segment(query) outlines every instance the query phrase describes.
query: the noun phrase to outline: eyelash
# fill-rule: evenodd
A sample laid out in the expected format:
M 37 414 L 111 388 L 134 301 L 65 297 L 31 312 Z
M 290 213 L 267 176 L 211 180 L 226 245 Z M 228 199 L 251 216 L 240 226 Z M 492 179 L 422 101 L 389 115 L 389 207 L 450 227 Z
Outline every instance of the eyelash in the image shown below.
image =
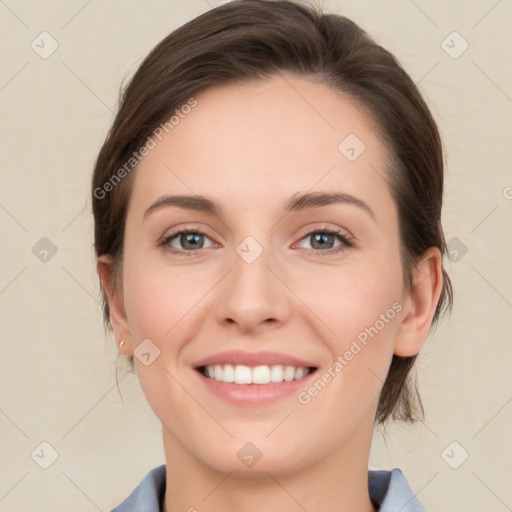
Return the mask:
M 341 234 L 340 230 L 326 226 L 320 229 L 313 230 L 307 233 L 300 238 L 300 241 L 314 234 L 327 234 L 337 236 L 342 243 L 342 245 L 337 247 L 325 250 L 310 249 L 311 252 L 316 255 L 322 255 L 339 253 L 354 246 L 354 244 L 350 237 Z M 200 230 L 196 229 L 185 229 L 171 234 L 164 238 L 158 245 L 164 248 L 164 250 L 175 255 L 187 257 L 194 256 L 201 252 L 204 248 L 188 251 L 178 250 L 168 245 L 170 242 L 179 235 L 186 234 L 198 234 L 210 238 L 207 234 Z

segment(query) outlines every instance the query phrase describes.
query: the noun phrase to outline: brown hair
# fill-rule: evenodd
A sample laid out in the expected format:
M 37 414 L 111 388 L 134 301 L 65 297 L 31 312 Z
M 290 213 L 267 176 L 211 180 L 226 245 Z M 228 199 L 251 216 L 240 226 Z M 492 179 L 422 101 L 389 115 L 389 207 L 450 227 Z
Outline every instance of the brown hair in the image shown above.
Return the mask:
M 95 250 L 97 255 L 109 254 L 113 261 L 114 286 L 122 286 L 119 274 L 122 262 L 124 230 L 134 173 L 125 165 L 157 127 L 168 120 L 169 116 L 195 94 L 215 85 L 262 79 L 287 71 L 309 78 L 338 90 L 355 100 L 372 115 L 378 132 L 388 148 L 392 159 L 388 172 L 389 186 L 399 212 L 400 251 L 405 283 L 412 290 L 412 271 L 428 248 L 437 247 L 445 255 L 446 245 L 441 223 L 444 166 L 442 145 L 435 121 L 414 82 L 391 53 L 378 44 L 354 22 L 344 16 L 322 13 L 320 8 L 298 4 L 291 0 L 235 0 L 204 13 L 169 34 L 147 56 L 120 95 L 118 112 L 95 163 L 92 181 L 92 202 L 95 225 Z M 416 385 L 409 374 L 416 358 L 394 356 L 380 396 L 376 419 L 381 424 L 390 418 L 412 421 L 424 415 Z M 443 267 L 443 286 L 431 325 L 436 325 L 441 314 L 452 307 L 453 297 L 451 282 Z M 108 303 L 102 288 L 104 322 L 107 332 L 112 330 Z M 133 371 L 133 355 L 129 361 Z

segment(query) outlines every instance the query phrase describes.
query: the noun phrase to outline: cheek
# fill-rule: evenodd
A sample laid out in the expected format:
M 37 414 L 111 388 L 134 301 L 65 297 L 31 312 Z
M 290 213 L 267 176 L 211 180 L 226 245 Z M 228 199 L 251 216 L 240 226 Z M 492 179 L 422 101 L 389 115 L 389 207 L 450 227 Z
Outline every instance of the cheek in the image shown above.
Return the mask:
M 162 265 L 163 260 L 158 253 L 158 249 L 152 250 L 133 243 L 133 237 L 127 236 L 126 243 L 124 273 L 125 307 L 131 331 L 138 336 L 142 336 L 152 339 L 152 337 L 159 338 L 172 326 L 179 294 L 184 292 L 179 282 L 174 279 L 169 269 Z
M 142 339 L 149 338 L 165 353 L 176 352 L 192 334 L 191 329 L 197 328 L 198 317 L 208 301 L 205 297 L 215 281 L 214 270 L 198 265 L 187 266 L 180 264 L 170 264 L 163 256 L 133 253 L 127 258 L 125 277 L 125 306 L 134 345 L 138 344 Z
M 173 325 L 177 321 L 176 306 L 179 294 L 177 288 L 164 284 L 161 280 L 150 278 L 138 280 L 136 275 L 132 275 L 129 280 L 131 284 L 125 287 L 125 301 L 126 311 L 132 335 L 136 344 L 143 338 L 148 338 L 156 341 L 164 335 Z
M 341 262 L 339 267 L 332 266 L 320 268 L 313 271 L 305 272 L 294 280 L 294 288 L 298 294 L 323 323 L 330 334 L 326 339 L 338 340 L 342 344 L 338 347 L 343 349 L 343 342 L 354 338 L 366 328 L 371 326 L 378 322 L 378 327 L 382 329 L 381 315 L 385 315 L 385 320 L 391 320 L 395 318 L 397 308 L 393 309 L 393 305 L 401 296 L 401 278 L 399 264 L 391 263 L 383 265 L 376 262 L 354 261 Z M 391 323 L 386 321 L 386 327 Z
M 402 308 L 401 299 L 401 272 L 399 263 L 389 263 L 386 271 L 375 263 L 346 265 L 339 269 L 325 268 L 324 272 L 317 272 L 314 279 L 309 280 L 309 287 L 296 281 L 296 286 L 301 288 L 297 293 L 315 313 L 313 322 L 318 326 L 321 319 L 323 339 L 329 350 L 332 361 L 330 368 L 330 376 L 325 374 L 325 379 L 333 383 L 333 397 L 347 403 L 341 408 L 326 397 L 326 405 L 342 412 L 363 403 L 371 403 L 378 395 L 388 370 L 391 360 Z

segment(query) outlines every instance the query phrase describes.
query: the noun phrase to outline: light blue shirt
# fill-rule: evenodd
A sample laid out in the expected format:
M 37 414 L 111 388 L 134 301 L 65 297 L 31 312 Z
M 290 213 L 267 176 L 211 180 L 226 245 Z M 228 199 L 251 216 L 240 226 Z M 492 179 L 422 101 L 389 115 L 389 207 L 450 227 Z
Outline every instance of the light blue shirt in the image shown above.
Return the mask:
M 368 471 L 369 494 L 372 501 L 379 512 L 426 512 L 411 490 L 405 477 L 400 469 L 395 468 L 391 471 L 383 470 L 372 470 Z M 164 464 L 153 469 L 144 477 L 133 491 L 121 504 L 114 508 L 111 512 L 161 512 L 166 485 L 166 466 Z

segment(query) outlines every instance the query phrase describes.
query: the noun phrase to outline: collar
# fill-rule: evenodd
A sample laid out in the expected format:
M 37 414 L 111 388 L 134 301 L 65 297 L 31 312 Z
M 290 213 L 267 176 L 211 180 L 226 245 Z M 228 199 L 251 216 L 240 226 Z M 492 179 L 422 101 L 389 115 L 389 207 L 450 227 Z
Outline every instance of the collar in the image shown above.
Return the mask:
M 426 512 L 410 488 L 405 476 L 400 469 L 395 468 L 390 471 L 384 470 L 369 470 L 368 477 L 370 499 L 379 512 L 417 512 Z M 150 470 L 132 492 L 121 504 L 114 508 L 111 512 L 161 512 L 166 485 L 166 465 L 163 464 Z

